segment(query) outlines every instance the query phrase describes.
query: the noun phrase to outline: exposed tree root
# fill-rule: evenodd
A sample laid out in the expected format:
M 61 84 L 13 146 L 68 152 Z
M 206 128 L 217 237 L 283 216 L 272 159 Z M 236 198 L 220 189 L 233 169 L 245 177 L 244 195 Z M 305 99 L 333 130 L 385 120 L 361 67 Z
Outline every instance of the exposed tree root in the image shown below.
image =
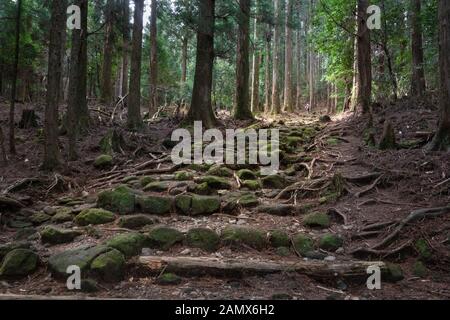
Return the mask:
M 410 248 L 413 242 L 413 240 L 408 240 L 408 241 L 399 246 L 398 247 L 391 250 L 379 250 L 372 248 L 358 248 L 352 251 L 351 254 L 356 257 L 373 256 L 375 256 L 385 258 L 389 257 L 393 255 L 399 254 L 405 250 Z

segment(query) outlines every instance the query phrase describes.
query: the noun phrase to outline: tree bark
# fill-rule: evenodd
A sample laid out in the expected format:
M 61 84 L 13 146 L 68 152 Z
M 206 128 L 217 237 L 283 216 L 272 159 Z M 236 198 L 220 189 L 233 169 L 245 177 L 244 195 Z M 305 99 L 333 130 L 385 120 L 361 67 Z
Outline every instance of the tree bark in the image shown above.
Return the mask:
M 291 26 L 292 18 L 292 12 L 293 4 L 292 0 L 286 0 L 286 10 L 285 33 L 285 69 L 284 96 L 284 110 L 288 112 L 293 112 L 293 104 L 292 97 L 293 99 L 292 78 L 293 63 L 292 40 L 292 30 Z
M 149 100 L 150 102 L 149 109 L 149 113 L 152 114 L 156 112 L 158 107 L 158 94 L 157 90 L 158 78 L 158 62 L 157 49 L 158 51 L 157 42 L 157 0 L 152 0 L 151 4 L 150 39 L 150 44 L 151 48 L 150 57 L 150 76 L 149 80 L 150 90 Z
M 315 109 L 316 98 L 315 95 L 315 80 L 314 76 L 315 70 L 315 54 L 311 43 L 309 51 L 309 110 L 310 112 Z M 310 0 L 309 17 L 309 33 L 311 36 L 312 32 L 312 25 L 314 2 L 314 0 Z
M 265 113 L 269 113 L 271 110 L 271 67 L 270 63 L 271 59 L 271 28 L 268 24 L 266 33 L 265 64 L 265 102 L 264 106 L 265 110 L 264 109 Z
M 439 53 L 440 88 L 439 92 L 440 110 L 441 115 L 438 130 L 431 143 L 427 147 L 428 150 L 437 151 L 450 151 L 450 54 L 449 56 L 450 48 L 450 2 L 447 0 L 439 0 L 439 38 L 440 42 Z
M 45 170 L 53 170 L 60 165 L 60 152 L 58 138 L 58 109 L 61 93 L 62 67 L 62 54 L 65 48 L 60 46 L 65 34 L 66 11 L 67 7 L 66 0 L 52 0 L 51 5 L 51 24 L 49 37 L 50 41 L 49 46 L 47 94 L 45 113 L 44 157 L 42 167 Z
M 250 110 L 250 92 L 249 94 L 250 64 L 249 50 L 250 42 L 250 12 L 251 0 L 239 0 L 239 5 L 240 9 L 238 13 L 238 38 L 237 51 L 236 74 L 236 103 L 234 113 L 234 118 L 242 120 L 250 119 L 254 118 Z
M 296 62 L 297 60 L 296 81 L 296 101 L 295 103 L 297 111 L 301 109 L 302 85 L 301 87 L 302 81 L 301 83 L 302 74 L 301 61 L 302 57 L 301 46 L 301 29 L 297 30 L 297 40 L 296 47 L 297 55 Z M 300 11 L 300 1 L 299 3 L 299 13 Z
M 259 85 L 261 58 L 261 54 L 259 44 L 260 39 L 260 34 L 258 26 L 258 20 L 256 17 L 254 20 L 254 38 L 253 52 L 252 75 L 252 84 L 251 109 L 252 113 L 259 111 Z M 255 5 L 258 6 L 258 3 Z
M 16 28 L 15 31 L 15 54 L 12 74 L 11 97 L 9 115 L 9 149 L 11 154 L 16 154 L 15 141 L 15 107 L 16 95 L 17 81 L 18 71 L 20 43 L 21 24 L 22 6 L 22 0 L 17 0 Z
M 112 66 L 113 44 L 113 0 L 108 0 L 106 5 L 105 12 L 105 24 L 106 28 L 105 33 L 105 37 L 103 51 L 102 75 L 101 96 L 101 102 L 110 105 L 113 98 L 112 77 Z
M 358 32 L 357 36 L 358 40 L 357 50 L 358 54 L 358 76 L 360 87 L 359 92 L 358 105 L 363 114 L 369 114 L 371 107 L 372 82 L 371 59 L 371 50 L 370 33 L 367 24 L 367 16 L 368 0 L 358 0 Z
M 217 120 L 212 109 L 212 99 L 211 95 L 212 91 L 214 55 L 214 38 L 215 6 L 215 0 L 202 0 L 200 3 L 200 14 L 197 33 L 197 48 L 196 65 L 191 105 L 187 119 L 190 121 L 202 121 L 203 127 L 210 128 L 216 126 Z
M 187 63 L 188 49 L 188 45 L 189 39 L 187 35 L 185 35 L 182 40 L 182 58 L 181 65 L 182 69 L 181 76 L 181 82 L 182 84 L 186 83 L 187 77 Z
M 274 34 L 273 64 L 272 91 L 272 112 L 275 114 L 281 114 L 280 93 L 280 87 L 279 83 L 280 73 L 280 42 L 281 28 L 280 24 L 281 20 L 281 5 L 280 0 L 274 0 L 275 23 Z
M 421 9 L 421 0 L 411 0 L 411 27 L 412 31 L 411 36 L 412 60 L 412 73 L 411 94 L 414 96 L 423 96 L 426 89 L 424 67 L 424 59 L 422 39 Z
M 128 115 L 127 124 L 129 129 L 133 130 L 137 130 L 142 127 L 141 108 L 140 104 L 141 102 L 141 69 L 142 47 L 143 14 L 144 6 L 144 0 L 134 0 L 135 4 L 134 19 L 132 42 L 131 62 L 130 79 L 130 85 L 128 101 Z
M 129 0 L 123 0 L 123 11 L 124 17 L 122 41 L 123 41 L 122 55 L 121 74 L 121 96 L 124 97 L 128 94 L 128 78 L 129 56 L 130 33 L 130 29 L 129 16 L 130 15 L 129 8 Z

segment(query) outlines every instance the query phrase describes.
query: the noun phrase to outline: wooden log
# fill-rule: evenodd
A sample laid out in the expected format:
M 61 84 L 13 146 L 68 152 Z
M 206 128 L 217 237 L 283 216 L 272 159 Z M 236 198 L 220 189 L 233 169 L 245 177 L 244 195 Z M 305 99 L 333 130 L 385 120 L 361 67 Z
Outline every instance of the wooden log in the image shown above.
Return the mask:
M 227 276 L 260 275 L 287 272 L 296 272 L 310 276 L 314 278 L 330 278 L 341 277 L 345 278 L 354 277 L 368 277 L 367 270 L 369 266 L 376 266 L 380 268 L 383 274 L 387 270 L 386 265 L 380 261 L 348 261 L 336 262 L 295 260 L 297 261 L 254 261 L 246 259 L 222 259 L 207 257 L 185 257 L 141 256 L 137 262 L 140 267 L 153 273 L 168 272 L 173 272 L 178 274 L 193 275 L 197 276 L 202 275 Z

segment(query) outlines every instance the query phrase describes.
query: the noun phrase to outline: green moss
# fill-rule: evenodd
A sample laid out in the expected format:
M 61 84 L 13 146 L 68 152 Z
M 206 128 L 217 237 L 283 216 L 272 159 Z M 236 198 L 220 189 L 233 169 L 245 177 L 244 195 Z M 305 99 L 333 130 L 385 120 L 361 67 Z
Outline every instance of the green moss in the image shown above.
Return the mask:
M 62 212 L 58 212 L 53 216 L 51 218 L 51 222 L 56 223 L 62 223 L 66 222 L 71 221 L 73 220 L 73 216 L 67 211 L 60 211 Z M 71 209 L 70 212 L 72 212 Z
M 33 272 L 37 267 L 38 259 L 38 255 L 32 251 L 27 249 L 16 249 L 7 253 L 0 268 L 0 276 L 25 276 Z
M 93 260 L 90 267 L 91 272 L 102 280 L 108 282 L 114 282 L 122 280 L 124 274 L 126 261 L 123 254 L 119 250 L 114 249 L 100 255 Z
M 330 219 L 326 213 L 312 213 L 307 215 L 306 215 L 303 220 L 303 224 L 306 226 L 310 227 L 327 228 L 331 225 Z
M 169 214 L 171 211 L 173 203 L 174 202 L 172 197 L 154 196 L 138 196 L 136 199 L 136 206 L 141 212 L 146 213 L 158 215 L 162 215 Z
M 237 172 L 237 176 L 242 180 L 255 180 L 257 178 L 256 174 L 252 171 L 248 169 L 242 169 Z
M 94 167 L 100 169 L 111 167 L 113 163 L 113 159 L 112 156 L 108 155 L 101 155 L 97 157 L 94 162 Z
M 193 170 L 199 172 L 204 172 L 208 171 L 211 167 L 211 165 L 203 164 L 190 164 L 187 168 L 191 170 Z
M 222 242 L 226 245 L 238 246 L 245 245 L 253 248 L 257 250 L 261 250 L 265 248 L 267 244 L 265 233 L 256 229 L 245 227 L 231 226 L 227 226 L 222 232 L 221 236 Z
M 275 231 L 271 231 L 269 237 L 269 241 L 271 246 L 276 248 L 281 247 L 290 247 L 291 242 L 288 234 L 280 230 L 273 230 Z
M 425 260 L 429 260 L 432 256 L 432 251 L 428 243 L 425 239 L 420 239 L 415 242 L 415 247 L 419 255 L 420 259 Z
M 213 193 L 213 190 L 209 187 L 208 183 L 204 182 L 196 185 L 193 191 L 195 194 L 202 195 L 209 195 Z
M 40 233 L 42 242 L 45 243 L 54 244 L 58 244 L 67 243 L 73 241 L 76 237 L 81 235 L 83 233 L 82 232 L 74 230 L 70 230 L 62 229 L 51 226 L 46 226 Z
M 286 188 L 286 181 L 282 176 L 278 175 L 270 175 L 265 177 L 264 177 L 261 179 L 263 187 L 269 189 L 283 189 L 285 186 Z
M 261 183 L 257 180 L 245 180 L 243 181 L 242 182 L 242 187 L 247 188 L 250 190 L 257 190 L 261 189 Z
M 127 177 L 126 177 L 122 179 L 122 183 L 128 184 L 134 182 L 138 180 L 138 177 L 136 176 L 129 176 Z
M 413 274 L 418 277 L 423 278 L 427 276 L 428 271 L 426 267 L 423 262 L 417 260 L 413 266 Z
M 233 175 L 233 171 L 230 169 L 224 166 L 218 165 L 214 165 L 208 170 L 207 174 L 212 176 L 225 177 L 232 177 Z
M 397 264 L 389 263 L 386 264 L 387 270 L 386 279 L 389 281 L 396 282 L 400 281 L 404 279 L 403 271 L 401 267 Z
M 220 238 L 218 234 L 214 231 L 210 229 L 206 228 L 193 228 L 195 229 L 190 229 L 186 235 L 186 244 L 191 247 L 200 248 L 206 251 L 210 251 L 211 252 L 217 250 L 219 246 L 220 242 Z
M 300 233 L 295 235 L 292 240 L 293 244 L 294 247 L 297 252 L 303 256 L 305 256 L 309 253 L 314 250 L 314 243 L 313 239 L 308 236 L 308 235 Z
M 179 171 L 175 173 L 175 177 L 174 177 L 176 181 L 188 181 L 193 179 L 194 177 L 194 176 L 191 172 L 185 171 Z
M 165 273 L 156 279 L 157 284 L 162 285 L 177 285 L 181 283 L 182 281 L 182 279 L 178 276 L 172 273 Z
M 184 236 L 182 233 L 175 229 L 167 227 L 154 227 L 149 233 L 147 238 L 147 242 L 150 247 L 165 250 L 169 249 L 176 244 L 181 242 L 184 240 Z
M 178 211 L 182 213 L 182 214 L 186 214 L 186 215 L 190 213 L 192 202 L 192 196 L 183 194 L 184 195 L 179 195 L 175 197 L 175 205 Z
M 286 257 L 290 255 L 291 255 L 291 251 L 290 251 L 289 247 L 280 247 L 276 248 L 276 254 L 282 257 Z
M 123 228 L 132 229 L 139 229 L 147 225 L 151 225 L 155 223 L 155 219 L 152 218 L 142 214 L 136 214 L 138 215 L 123 216 L 120 218 L 118 223 L 119 227 Z
M 116 212 L 120 214 L 125 214 L 134 212 L 135 204 L 135 194 L 132 189 L 125 185 L 122 185 L 112 190 L 109 190 L 101 192 L 98 197 L 97 204 L 100 208 Z
M 50 220 L 51 218 L 52 217 L 42 212 L 38 212 L 40 213 L 33 214 L 29 219 L 31 223 L 32 222 L 35 225 L 39 225 Z
M 326 143 L 330 146 L 335 146 L 339 144 L 339 140 L 336 138 L 328 138 L 326 141 Z
M 109 211 L 103 209 L 99 209 L 93 208 L 95 209 L 88 209 L 84 210 L 74 218 L 75 223 L 81 226 L 94 225 L 104 224 L 112 222 L 116 219 L 113 213 Z
M 237 201 L 238 204 L 245 208 L 254 207 L 258 205 L 259 204 L 259 200 L 258 199 L 254 194 L 250 193 L 249 194 L 245 194 L 240 197 L 239 198 Z
M 343 243 L 343 239 L 340 237 L 336 235 L 332 234 L 326 234 L 320 239 L 319 243 L 319 247 L 324 250 L 328 251 L 333 252 L 342 247 Z
M 150 183 L 143 188 L 144 191 L 149 192 L 147 191 L 154 192 L 167 192 L 170 186 L 170 182 L 165 181 L 163 182 L 159 181 L 155 181 Z
M 144 187 L 151 183 L 156 181 L 155 178 L 154 178 L 150 176 L 145 176 L 141 177 L 139 181 L 140 181 L 140 185 L 143 187 Z
M 220 189 L 218 190 L 225 189 L 231 189 L 232 187 L 231 183 L 226 179 L 222 177 L 212 176 L 206 176 L 198 179 L 199 184 L 200 183 L 207 183 L 209 188 L 216 189 Z
M 221 205 L 220 198 L 218 197 L 206 196 L 194 195 L 192 198 L 192 207 L 191 214 L 193 215 L 197 215 L 212 214 L 219 211 Z
M 303 139 L 301 137 L 295 136 L 288 136 L 287 138 L 286 136 L 285 142 L 288 147 L 296 147 L 303 142 Z
M 140 254 L 146 240 L 146 238 L 143 234 L 137 233 L 126 233 L 120 234 L 115 236 L 106 242 L 107 246 L 118 250 L 127 257 L 131 257 Z

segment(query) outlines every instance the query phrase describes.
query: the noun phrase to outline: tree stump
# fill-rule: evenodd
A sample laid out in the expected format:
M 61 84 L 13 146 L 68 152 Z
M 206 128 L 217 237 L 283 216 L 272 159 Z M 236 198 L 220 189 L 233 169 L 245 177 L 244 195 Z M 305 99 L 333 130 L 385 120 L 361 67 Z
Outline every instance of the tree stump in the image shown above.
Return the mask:
M 115 129 L 110 129 L 105 136 L 101 139 L 100 144 L 101 151 L 105 154 L 111 154 L 115 152 L 118 153 L 122 153 L 126 145 L 126 143 L 122 133 Z
M 384 126 L 383 134 L 381 140 L 379 144 L 379 149 L 382 150 L 395 149 L 397 145 L 396 142 L 395 133 L 392 125 L 390 121 L 386 120 Z
M 26 109 L 22 111 L 22 114 L 21 119 L 19 123 L 19 128 L 23 129 L 34 128 L 38 127 L 38 116 L 36 115 L 34 110 L 30 109 Z

